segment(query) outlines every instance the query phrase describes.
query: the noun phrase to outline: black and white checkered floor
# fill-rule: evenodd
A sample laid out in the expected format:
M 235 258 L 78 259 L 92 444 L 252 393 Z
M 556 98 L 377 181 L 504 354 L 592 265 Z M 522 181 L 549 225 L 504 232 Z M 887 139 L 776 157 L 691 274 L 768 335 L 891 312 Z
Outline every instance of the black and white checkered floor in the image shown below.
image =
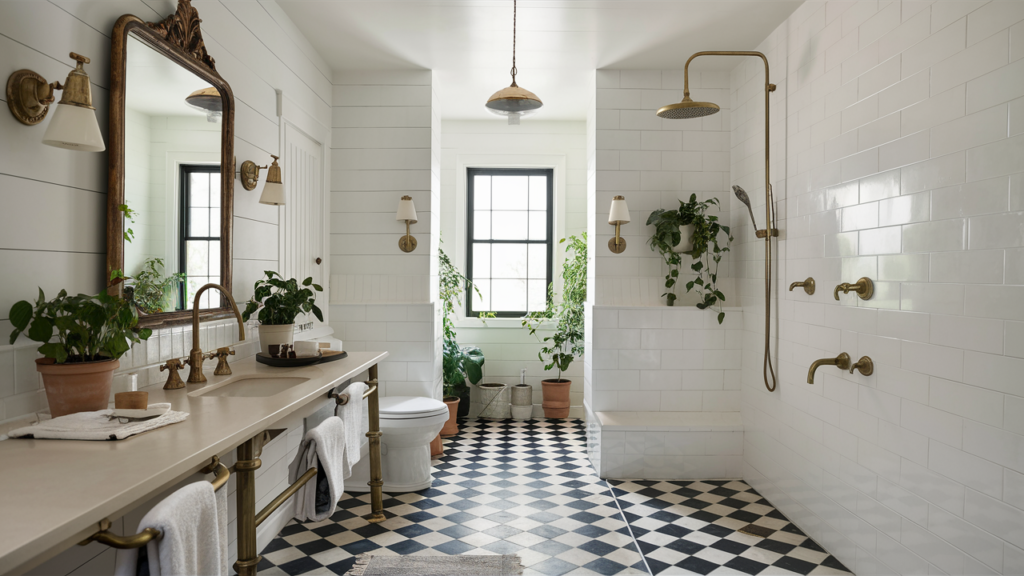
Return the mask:
M 687 482 L 601 481 L 587 459 L 584 423 L 578 420 L 485 421 L 467 420 L 460 424 L 460 434 L 445 441 L 445 455 L 434 460 L 434 487 L 417 493 L 385 494 L 385 522 L 371 525 L 361 518 L 369 512 L 369 494 L 343 496 L 338 511 L 326 522 L 289 524 L 264 551 L 259 571 L 262 575 L 346 574 L 358 554 L 407 555 L 518 554 L 528 576 L 643 574 L 847 574 L 844 567 L 783 517 L 745 483 L 737 481 Z M 777 531 L 765 539 L 735 531 L 750 522 Z

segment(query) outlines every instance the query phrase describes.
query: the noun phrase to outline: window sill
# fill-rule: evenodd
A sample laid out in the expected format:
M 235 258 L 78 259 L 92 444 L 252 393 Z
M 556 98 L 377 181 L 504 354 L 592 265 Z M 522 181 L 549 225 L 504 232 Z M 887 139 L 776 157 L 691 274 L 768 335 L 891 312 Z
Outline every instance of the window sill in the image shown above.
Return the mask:
M 454 324 L 456 328 L 488 328 L 517 329 L 526 329 L 522 325 L 522 318 L 488 318 L 483 320 L 476 318 L 459 318 L 454 320 Z

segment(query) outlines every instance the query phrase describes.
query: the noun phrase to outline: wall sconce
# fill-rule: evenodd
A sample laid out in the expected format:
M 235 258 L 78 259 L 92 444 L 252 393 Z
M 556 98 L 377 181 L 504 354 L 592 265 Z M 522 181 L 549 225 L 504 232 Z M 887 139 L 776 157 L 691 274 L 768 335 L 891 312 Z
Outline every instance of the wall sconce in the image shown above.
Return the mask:
M 630 217 L 627 204 L 624 196 L 619 195 L 614 197 L 611 204 L 608 222 L 610 224 L 615 225 L 615 237 L 610 239 L 608 243 L 609 249 L 616 254 L 620 254 L 624 252 L 626 248 L 626 240 L 620 236 L 620 225 L 630 223 Z
M 241 164 L 239 175 L 243 188 L 251 191 L 257 186 L 260 169 L 267 169 L 267 179 L 258 203 L 270 205 L 285 205 L 285 199 L 281 169 L 278 163 L 279 156 L 271 155 L 273 161 L 270 166 L 260 166 L 250 160 L 246 160 Z
M 47 116 L 50 104 L 54 102 L 54 90 L 62 90 L 63 94 L 43 137 L 43 143 L 51 146 L 75 150 L 99 152 L 106 149 L 92 102 L 89 77 L 82 65 L 90 63 L 90 59 L 72 52 L 69 57 L 77 61 L 77 65 L 68 75 L 64 85 L 57 81 L 49 83 L 38 73 L 24 68 L 11 74 L 7 81 L 6 95 L 9 108 L 13 116 L 22 123 L 30 126 L 38 124 Z
M 408 253 L 414 251 L 417 246 L 417 240 L 410 234 L 410 226 L 418 221 L 416 210 L 411 196 L 406 195 L 401 198 L 396 217 L 397 221 L 405 220 L 406 226 L 406 235 L 399 239 L 399 246 L 402 251 Z

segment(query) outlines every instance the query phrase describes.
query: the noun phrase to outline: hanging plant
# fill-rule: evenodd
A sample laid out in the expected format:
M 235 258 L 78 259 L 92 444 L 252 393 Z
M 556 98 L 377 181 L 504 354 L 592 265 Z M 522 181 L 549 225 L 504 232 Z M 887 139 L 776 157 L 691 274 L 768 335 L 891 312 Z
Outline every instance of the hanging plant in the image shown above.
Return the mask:
M 723 323 L 725 315 L 721 304 L 727 299 L 717 286 L 719 265 L 723 254 L 730 251 L 729 245 L 733 239 L 728 226 L 720 224 L 717 216 L 707 214 L 708 208 L 720 206 L 718 198 L 713 198 L 699 203 L 693 193 L 688 202 L 680 201 L 679 210 L 658 209 L 652 212 L 646 223 L 656 228 L 649 242 L 652 250 L 660 253 L 669 270 L 665 278 L 666 296 L 669 307 L 673 305 L 677 297 L 675 292 L 683 263 L 682 254 L 689 255 L 693 260 L 689 267 L 697 276 L 686 284 L 686 292 L 695 291 L 701 300 L 696 305 L 697 309 L 718 309 L 718 323 Z M 683 240 L 680 227 L 693 224 L 692 249 L 681 253 L 673 251 Z M 727 236 L 726 246 L 720 246 L 718 237 L 721 231 Z

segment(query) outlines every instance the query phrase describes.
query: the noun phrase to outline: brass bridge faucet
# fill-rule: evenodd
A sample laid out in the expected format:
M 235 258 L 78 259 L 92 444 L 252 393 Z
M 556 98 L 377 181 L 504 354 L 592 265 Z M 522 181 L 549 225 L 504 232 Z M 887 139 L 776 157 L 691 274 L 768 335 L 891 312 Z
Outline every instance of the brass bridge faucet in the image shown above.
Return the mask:
M 871 298 L 873 294 L 873 283 L 868 277 L 863 277 L 854 283 L 842 283 L 836 286 L 834 293 L 835 300 L 839 301 L 839 292 L 842 291 L 845 295 L 852 291 L 858 294 L 862 300 L 867 300 Z
M 187 383 L 199 383 L 208 381 L 203 372 L 203 363 L 205 356 L 200 346 L 199 319 L 200 296 L 209 288 L 215 288 L 221 291 L 230 303 L 231 307 L 237 318 L 238 322 L 240 340 L 245 340 L 244 323 L 236 303 L 229 291 L 220 285 L 211 283 L 203 286 L 197 291 L 194 298 L 193 315 L 193 346 L 190 352 L 188 363 L 190 367 Z M 226 354 L 222 359 L 226 369 Z

